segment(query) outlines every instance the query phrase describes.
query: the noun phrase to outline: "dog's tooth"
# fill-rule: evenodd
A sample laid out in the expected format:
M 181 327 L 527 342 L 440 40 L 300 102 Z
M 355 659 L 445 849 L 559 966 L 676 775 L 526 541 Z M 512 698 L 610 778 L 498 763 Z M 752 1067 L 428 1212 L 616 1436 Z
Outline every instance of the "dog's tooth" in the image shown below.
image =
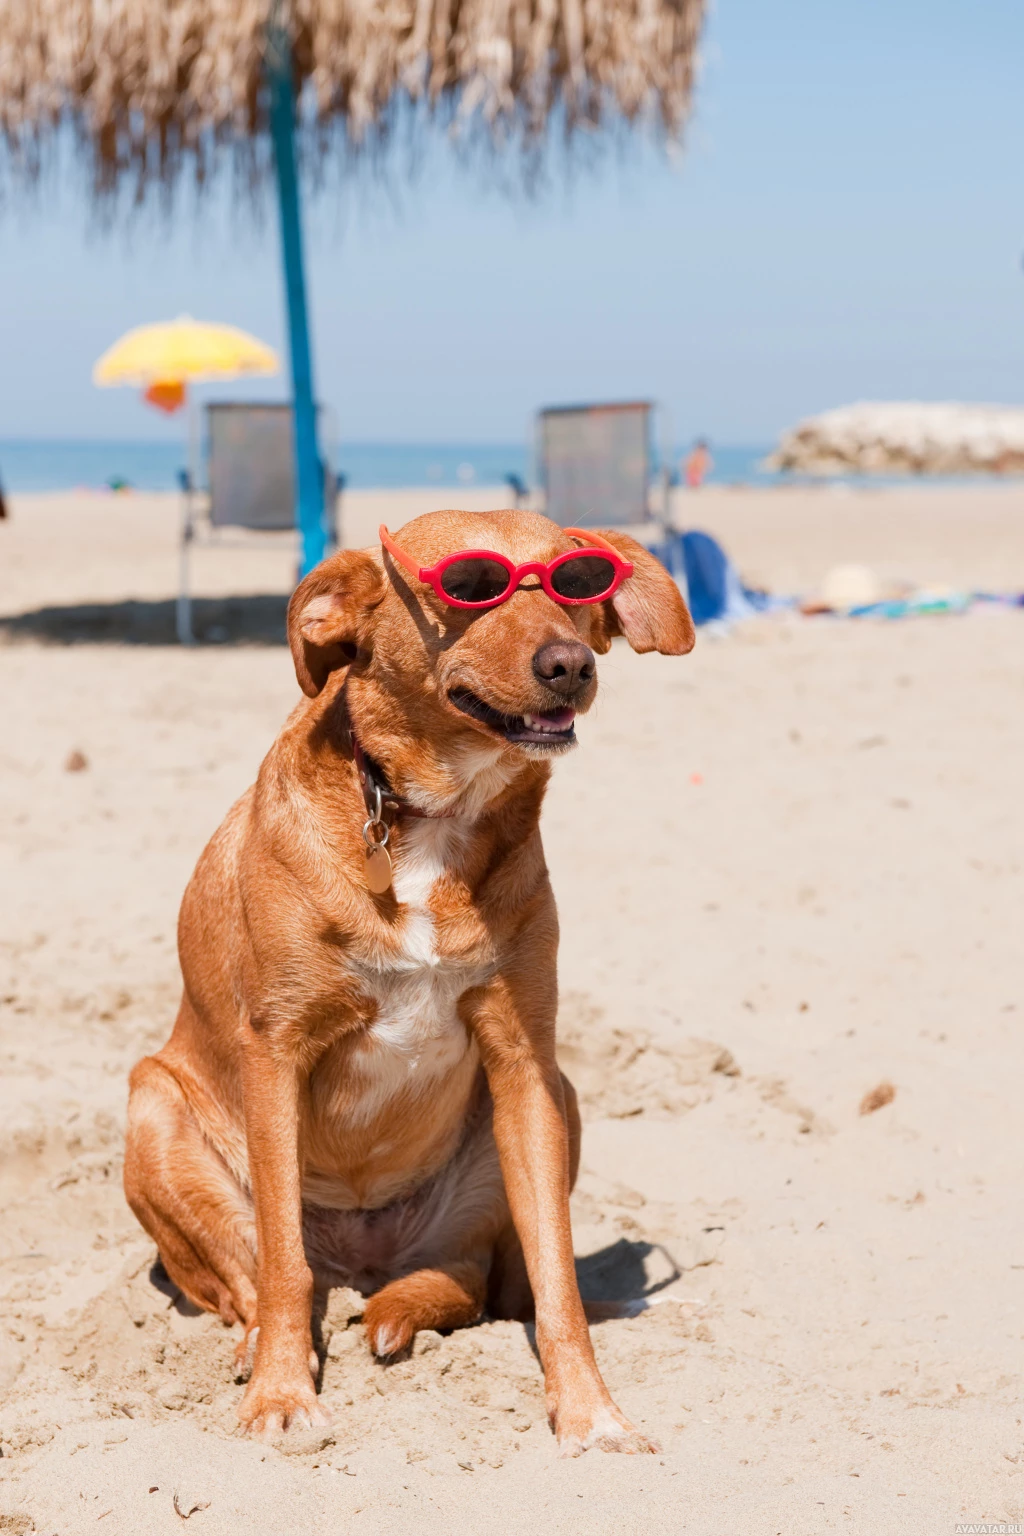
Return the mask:
M 523 717 L 524 724 L 529 730 L 535 727 L 535 721 L 533 715 L 526 713 Z

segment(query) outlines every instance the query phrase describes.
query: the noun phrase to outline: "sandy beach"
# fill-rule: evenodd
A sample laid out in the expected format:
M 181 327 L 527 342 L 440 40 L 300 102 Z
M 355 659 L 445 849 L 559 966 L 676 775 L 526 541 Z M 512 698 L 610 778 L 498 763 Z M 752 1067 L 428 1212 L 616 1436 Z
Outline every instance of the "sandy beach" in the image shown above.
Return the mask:
M 658 1456 L 557 1458 L 529 1329 L 503 1322 L 420 1339 L 410 1359 L 384 1368 L 368 1355 L 354 1292 L 332 1293 L 324 1322 L 323 1398 L 334 1428 L 265 1447 L 237 1433 L 232 1331 L 189 1308 L 153 1274 L 155 1251 L 124 1203 L 119 1181 L 127 1070 L 170 1032 L 179 988 L 174 932 L 180 893 L 205 842 L 253 775 L 298 692 L 281 632 L 295 554 L 290 538 L 233 536 L 195 553 L 197 648 L 172 645 L 178 505 L 172 496 L 14 496 L 0 534 L 0 828 L 0 1046 L 5 1066 L 0 1091 L 0 1531 L 56 1536 L 256 1533 L 509 1533 L 809 1536 L 828 1531 L 952 1535 L 957 1521 L 1024 1521 L 1022 1123 L 1024 610 L 995 609 L 893 622 L 768 615 L 699 642 L 690 658 L 637 657 L 618 643 L 600 665 L 601 692 L 572 757 L 557 765 L 542 825 L 561 917 L 562 1059 L 580 1090 L 586 1124 L 573 1224 L 582 1290 L 589 1298 L 646 1301 L 634 1316 L 593 1327 L 597 1356 L 617 1401 L 662 1446 Z M 884 576 L 971 588 L 1024 589 L 1024 489 L 710 491 L 676 504 L 676 517 L 719 535 L 747 578 L 781 592 L 813 591 L 832 564 L 863 561 Z M 344 536 L 357 545 L 439 503 L 436 492 L 364 493 L 345 499 Z M 503 504 L 503 492 L 480 489 L 457 500 L 479 510 Z M 895 1094 L 870 1114 L 859 1106 L 882 1083 Z

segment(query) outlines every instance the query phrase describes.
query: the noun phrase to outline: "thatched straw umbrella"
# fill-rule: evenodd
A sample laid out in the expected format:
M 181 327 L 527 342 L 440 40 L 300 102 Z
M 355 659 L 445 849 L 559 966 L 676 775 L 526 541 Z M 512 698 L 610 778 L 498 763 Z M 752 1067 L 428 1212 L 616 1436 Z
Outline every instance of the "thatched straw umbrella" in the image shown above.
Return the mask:
M 822 475 L 856 474 L 860 473 L 959 475 L 977 473 L 1024 474 L 1024 408 L 967 404 L 902 402 L 898 403 L 863 403 L 833 410 L 805 420 L 783 435 L 778 448 L 767 461 L 767 467 Z
M 664 135 L 677 137 L 687 117 L 705 0 L 0 0 L 0 126 L 15 173 L 35 174 L 49 139 L 68 124 L 92 160 L 98 185 L 111 191 L 126 184 L 141 196 L 153 184 L 173 185 L 184 171 L 205 179 L 225 148 L 241 157 L 253 188 L 276 172 L 285 262 L 296 420 L 297 503 L 307 569 L 323 553 L 322 482 L 316 443 L 296 174 L 295 126 L 303 133 L 303 163 L 316 169 L 338 135 L 352 146 L 382 138 L 407 104 L 456 123 L 464 139 L 479 134 L 534 151 L 556 115 L 567 132 L 647 119 Z

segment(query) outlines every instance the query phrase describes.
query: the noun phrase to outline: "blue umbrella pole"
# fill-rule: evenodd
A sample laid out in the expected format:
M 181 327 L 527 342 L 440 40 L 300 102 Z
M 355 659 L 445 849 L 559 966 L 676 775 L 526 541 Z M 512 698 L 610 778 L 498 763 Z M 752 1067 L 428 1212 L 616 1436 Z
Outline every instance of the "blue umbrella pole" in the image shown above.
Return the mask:
M 295 104 L 291 73 L 291 56 L 288 38 L 277 30 L 267 51 L 270 92 L 270 124 L 276 170 L 286 294 L 293 393 L 296 494 L 296 519 L 301 541 L 300 577 L 306 574 L 325 557 L 327 546 L 323 470 L 318 448 L 309 333 L 295 145 Z

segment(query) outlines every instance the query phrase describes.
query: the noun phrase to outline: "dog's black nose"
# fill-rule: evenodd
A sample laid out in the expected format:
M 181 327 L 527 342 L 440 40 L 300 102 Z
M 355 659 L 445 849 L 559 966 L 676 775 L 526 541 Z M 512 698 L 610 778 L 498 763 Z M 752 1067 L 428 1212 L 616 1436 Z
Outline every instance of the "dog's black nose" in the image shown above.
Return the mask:
M 532 667 L 535 677 L 548 689 L 560 695 L 569 697 L 582 691 L 595 677 L 595 658 L 590 648 L 578 641 L 556 640 L 543 645 L 533 656 Z

